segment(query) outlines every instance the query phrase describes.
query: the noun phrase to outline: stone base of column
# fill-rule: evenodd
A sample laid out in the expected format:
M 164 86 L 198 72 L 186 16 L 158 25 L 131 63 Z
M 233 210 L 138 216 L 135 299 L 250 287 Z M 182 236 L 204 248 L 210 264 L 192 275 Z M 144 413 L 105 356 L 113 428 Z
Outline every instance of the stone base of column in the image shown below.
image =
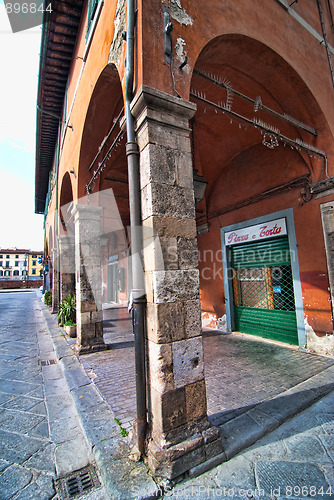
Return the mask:
M 104 343 L 104 341 L 101 342 L 83 346 L 84 345 L 79 345 L 77 343 L 74 347 L 75 352 L 77 355 L 90 354 L 94 352 L 102 351 L 108 349 L 108 345 Z
M 80 355 L 109 349 L 108 345 L 104 343 L 103 334 L 103 327 L 101 319 L 102 314 L 101 310 L 96 312 L 90 312 L 82 313 L 77 325 L 77 338 L 75 347 L 74 347 L 76 354 Z M 81 323 L 83 319 L 85 322 Z
M 226 460 L 221 439 L 219 433 L 218 429 L 210 424 L 206 418 L 202 422 L 194 424 L 190 427 L 185 428 L 183 432 L 191 436 L 177 443 L 164 446 L 159 446 L 153 439 L 149 441 L 147 449 L 148 466 L 155 476 L 164 478 L 171 480 L 176 478 L 196 467 L 202 465 L 201 470 L 203 472 Z M 219 459 L 214 465 L 210 465 L 216 457 Z M 194 426 L 198 428 L 198 432 L 194 432 Z

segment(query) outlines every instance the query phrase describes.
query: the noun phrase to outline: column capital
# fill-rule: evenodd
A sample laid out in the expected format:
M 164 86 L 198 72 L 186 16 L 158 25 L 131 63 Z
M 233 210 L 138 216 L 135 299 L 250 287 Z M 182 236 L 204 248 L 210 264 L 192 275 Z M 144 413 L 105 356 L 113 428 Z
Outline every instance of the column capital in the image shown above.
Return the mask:
M 74 245 L 75 241 L 75 238 L 74 234 L 68 235 L 67 234 L 65 235 L 66 234 L 59 236 L 59 244 L 62 245 Z
M 144 85 L 140 87 L 131 104 L 131 112 L 136 120 L 137 131 L 147 119 L 163 123 L 165 125 L 184 130 L 189 133 L 188 121 L 194 116 L 197 108 L 196 104 L 171 95 L 153 88 Z
M 101 215 L 102 209 L 103 211 L 102 207 L 86 205 L 74 205 L 72 209 L 71 214 L 74 218 L 74 221 L 78 220 L 79 218 L 83 220 L 99 220 Z

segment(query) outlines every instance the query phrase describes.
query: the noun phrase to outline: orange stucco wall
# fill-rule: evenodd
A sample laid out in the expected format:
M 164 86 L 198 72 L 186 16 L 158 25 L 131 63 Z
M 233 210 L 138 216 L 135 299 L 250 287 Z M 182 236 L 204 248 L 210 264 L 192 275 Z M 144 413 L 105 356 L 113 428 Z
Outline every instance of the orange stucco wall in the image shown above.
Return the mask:
M 327 173 L 322 162 L 301 153 L 299 157 L 287 155 L 282 146 L 270 156 L 255 131 L 237 130 L 237 126 L 223 121 L 212 111 L 199 105 L 194 124 L 194 156 L 198 170 L 209 182 L 205 200 L 199 206 L 197 215 L 201 217 L 299 176 L 308 174 L 312 183 L 334 174 L 334 119 L 333 88 L 325 49 L 314 36 L 275 0 L 260 0 L 212 0 L 204 5 L 201 0 L 179 0 L 180 10 L 173 1 L 171 12 L 174 26 L 172 37 L 174 50 L 172 67 L 164 61 L 164 47 L 162 2 L 139 0 L 136 30 L 136 91 L 143 84 L 189 100 L 191 89 L 201 84 L 192 73 L 195 67 L 231 79 L 235 88 L 254 98 L 260 94 L 267 104 L 282 113 L 286 112 L 316 128 L 319 136 L 313 137 L 286 124 L 279 125 L 282 131 L 293 138 L 297 137 L 327 152 Z M 87 6 L 84 12 L 68 83 L 67 116 L 71 113 L 60 152 L 58 197 L 60 201 L 62 178 L 72 169 L 77 175 L 70 175 L 74 200 L 82 195 L 85 182 L 90 178 L 86 168 L 105 135 L 114 116 L 116 103 L 125 87 L 124 72 L 125 41 L 118 60 L 113 61 L 118 73 L 114 83 L 109 83 L 107 70 L 110 48 L 114 35 L 114 20 L 117 4 L 116 0 L 105 0 L 94 33 L 85 62 Z M 329 300 L 327 268 L 319 205 L 332 199 L 328 197 L 308 202 L 303 201 L 300 188 L 294 188 L 245 207 L 209 219 L 209 232 L 198 237 L 200 257 L 202 309 L 221 316 L 224 312 L 224 291 L 219 257 L 221 253 L 220 227 L 292 207 L 294 212 L 300 271 L 305 313 L 312 328 L 318 333 L 333 332 L 330 304 Z M 293 11 L 300 16 L 321 36 L 321 29 L 315 1 L 305 0 L 294 6 Z M 52 214 L 56 207 L 56 190 L 54 190 L 46 225 L 46 235 L 54 223 Z M 252 110 L 240 101 L 234 100 L 237 111 L 252 116 Z M 326 26 L 330 27 L 329 13 L 324 9 Z M 329 43 L 334 43 L 333 33 L 328 29 Z M 187 64 L 180 68 L 186 54 Z M 93 144 L 87 145 L 95 133 Z M 203 89 L 209 93 L 210 89 L 203 84 Z M 119 170 L 126 167 L 120 161 Z

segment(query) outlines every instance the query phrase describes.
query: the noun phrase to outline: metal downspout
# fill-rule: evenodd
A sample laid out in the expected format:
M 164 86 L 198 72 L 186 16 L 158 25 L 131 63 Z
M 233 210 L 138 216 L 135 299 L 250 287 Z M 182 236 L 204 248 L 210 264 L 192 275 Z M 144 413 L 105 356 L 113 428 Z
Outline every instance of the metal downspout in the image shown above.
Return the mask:
M 143 239 L 142 232 L 140 178 L 139 165 L 139 151 L 135 136 L 134 118 L 131 113 L 130 107 L 133 95 L 134 67 L 134 0 L 127 0 L 126 69 L 126 82 L 125 103 L 126 125 L 127 137 L 126 150 L 128 170 L 130 216 L 131 246 L 132 278 L 132 320 L 135 343 L 136 394 L 137 416 L 134 426 L 134 436 L 139 452 L 144 455 L 147 421 L 145 355 L 145 322 L 146 300 L 142 261 Z

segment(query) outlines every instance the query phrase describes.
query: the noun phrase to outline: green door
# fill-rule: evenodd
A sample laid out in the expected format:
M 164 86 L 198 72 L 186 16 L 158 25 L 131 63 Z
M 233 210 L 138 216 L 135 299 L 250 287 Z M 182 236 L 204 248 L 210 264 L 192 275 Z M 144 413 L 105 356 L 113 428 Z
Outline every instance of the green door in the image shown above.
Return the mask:
M 233 272 L 234 319 L 235 325 L 235 330 L 238 331 L 288 343 L 298 345 L 298 338 L 292 273 L 288 237 L 280 237 L 254 243 L 241 244 L 230 247 L 230 255 Z

